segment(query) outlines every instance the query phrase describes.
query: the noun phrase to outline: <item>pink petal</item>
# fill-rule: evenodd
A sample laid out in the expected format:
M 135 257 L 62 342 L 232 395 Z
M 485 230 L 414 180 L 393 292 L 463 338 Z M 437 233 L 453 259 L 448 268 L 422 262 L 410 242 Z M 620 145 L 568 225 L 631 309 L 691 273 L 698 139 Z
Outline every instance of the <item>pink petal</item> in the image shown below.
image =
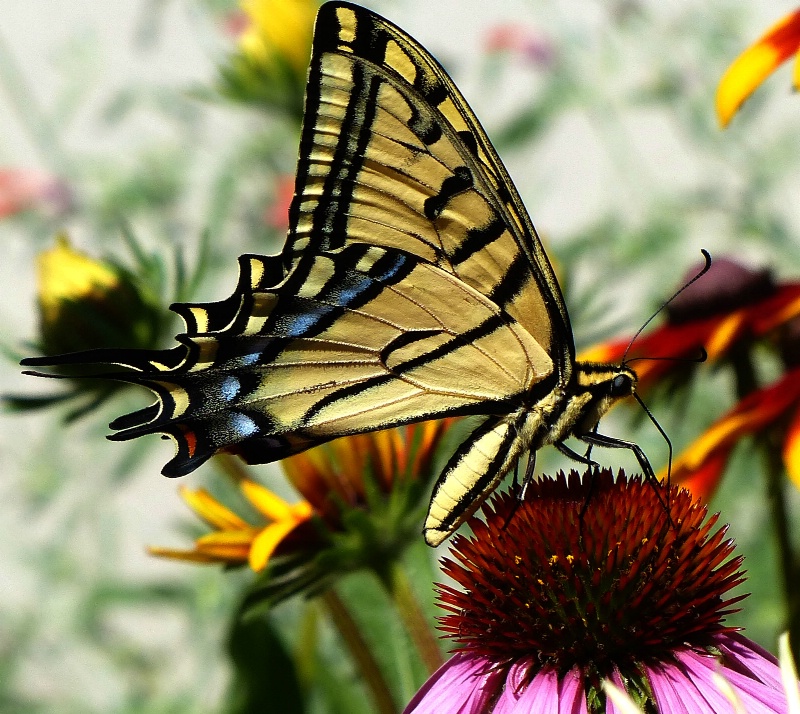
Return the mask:
M 559 701 L 559 714 L 587 714 L 588 712 L 583 679 L 576 667 L 574 668 L 565 675 L 560 684 Z
M 484 658 L 461 651 L 455 654 L 433 674 L 418 692 L 404 710 L 404 714 L 483 714 L 487 710 L 488 704 L 500 688 L 505 678 L 505 673 L 497 670 L 490 670 L 490 662 Z
M 618 670 L 615 669 L 611 678 L 612 683 L 621 690 L 627 692 L 627 688 L 620 675 Z M 618 709 L 610 699 L 606 699 L 606 714 L 619 714 Z
M 514 664 L 510 669 L 507 674 L 503 691 L 499 699 L 492 709 L 492 714 L 510 714 L 514 712 L 522 692 L 527 684 L 529 676 L 531 663 L 529 659 L 524 659 Z
M 774 665 L 778 671 L 777 686 L 771 686 L 727 666 L 721 665 L 716 658 L 686 650 L 677 655 L 688 676 L 711 702 L 713 693 L 720 691 L 710 675 L 714 672 L 718 672 L 728 681 L 735 691 L 744 709 L 750 714 L 768 714 L 786 711 L 787 705 L 780 678 L 779 668 Z
M 527 714 L 534 712 L 545 714 L 587 714 L 587 707 L 582 677 L 576 668 L 572 670 L 560 679 L 554 670 L 542 670 L 535 675 L 532 680 L 528 681 L 531 665 L 529 661 L 525 661 L 512 667 L 506 680 L 506 686 L 500 698 L 492 710 L 492 714 Z
M 782 690 L 782 682 L 778 660 L 769 652 L 747 638 L 737 633 L 732 633 L 721 638 L 719 644 L 720 648 L 726 656 L 725 665 L 730 668 L 752 676 L 774 689 Z
M 710 673 L 699 672 L 691 673 L 686 671 L 681 657 L 681 665 L 666 664 L 648 669 L 648 676 L 659 710 L 673 714 L 719 714 L 731 711 L 731 705 L 710 677 Z
M 512 711 L 516 714 L 526 714 L 531 711 L 543 714 L 559 714 L 559 683 L 557 673 L 551 669 L 545 669 L 539 671 L 528 685 L 522 691 Z

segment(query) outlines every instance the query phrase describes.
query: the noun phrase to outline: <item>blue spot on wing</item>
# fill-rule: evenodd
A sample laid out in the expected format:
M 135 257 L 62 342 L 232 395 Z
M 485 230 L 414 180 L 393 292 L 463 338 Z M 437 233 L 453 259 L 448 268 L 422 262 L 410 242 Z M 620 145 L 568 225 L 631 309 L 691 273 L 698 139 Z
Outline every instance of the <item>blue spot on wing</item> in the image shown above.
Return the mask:
M 286 339 L 309 337 L 324 331 L 348 308 L 356 308 L 366 302 L 381 289 L 383 283 L 390 282 L 402 274 L 409 261 L 408 257 L 402 254 L 387 253 L 374 264 L 370 274 L 362 273 L 350 268 L 338 272 L 315 298 L 292 298 L 283 315 L 276 311 L 271 329 Z
M 356 299 L 365 293 L 376 288 L 376 284 L 389 281 L 397 275 L 407 262 L 406 256 L 401 254 L 391 255 L 391 262 L 383 259 L 377 262 L 374 267 L 379 269 L 367 275 L 362 275 L 351 273 L 348 277 L 336 291 L 336 300 L 338 305 L 346 307 L 354 303 Z M 386 258 L 390 256 L 387 252 Z
M 259 427 L 253 419 L 242 413 L 235 412 L 230 414 L 229 421 L 230 427 L 239 438 L 243 439 L 251 436 L 259 432 Z
M 238 395 L 241 390 L 241 384 L 238 378 L 232 375 L 228 375 L 225 379 L 220 387 L 220 391 L 223 397 L 227 401 L 231 401 Z M 250 358 L 250 354 L 245 357 Z
M 339 290 L 336 296 L 336 301 L 338 305 L 345 307 L 353 303 L 357 297 L 369 289 L 374 285 L 374 281 L 367 277 L 362 277 L 355 283 L 349 285 L 345 288 Z
M 316 309 L 301 313 L 289 318 L 284 328 L 284 333 L 286 337 L 293 338 L 298 338 L 306 335 L 314 329 L 318 323 L 322 321 L 330 312 L 337 309 L 333 306 L 318 304 Z

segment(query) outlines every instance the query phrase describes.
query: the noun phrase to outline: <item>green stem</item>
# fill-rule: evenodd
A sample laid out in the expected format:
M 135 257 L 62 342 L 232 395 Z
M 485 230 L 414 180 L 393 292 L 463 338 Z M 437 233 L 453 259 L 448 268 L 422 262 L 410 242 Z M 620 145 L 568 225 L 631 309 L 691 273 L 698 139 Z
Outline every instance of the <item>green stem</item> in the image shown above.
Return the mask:
M 800 568 L 793 552 L 790 533 L 788 508 L 786 501 L 786 483 L 787 477 L 781 455 L 779 436 L 774 428 L 770 433 L 763 434 L 759 440 L 764 459 L 767 482 L 767 491 L 772 521 L 778 547 L 778 554 L 781 571 L 783 591 L 787 609 L 787 627 L 789 631 L 791 644 L 795 661 L 800 661 Z
M 732 347 L 730 358 L 734 369 L 736 395 L 739 402 L 759 387 L 758 382 L 754 367 L 751 353 L 749 347 L 742 345 Z
M 377 711 L 381 714 L 395 714 L 397 710 L 393 701 L 386 681 L 379 667 L 357 625 L 346 606 L 333 589 L 328 589 L 322 594 L 321 598 L 327 609 L 332 620 L 355 662 L 362 676 L 364 683 L 371 694 Z
M 766 489 L 772 524 L 777 546 L 782 589 L 787 610 L 786 626 L 790 633 L 790 640 L 796 662 L 800 653 L 800 563 L 793 552 L 786 494 L 787 475 L 781 454 L 781 445 L 785 437 L 785 425 L 777 424 L 755 437 L 756 444 L 762 454 L 766 480 Z M 737 396 L 739 401 L 758 388 L 758 381 L 749 349 L 742 347 L 731 356 L 735 371 Z
M 419 602 L 403 569 L 397 562 L 393 562 L 385 578 L 382 579 L 395 603 L 397 609 L 427 671 L 431 674 L 438 669 L 443 662 L 441 651 L 436 637 L 430 627 Z

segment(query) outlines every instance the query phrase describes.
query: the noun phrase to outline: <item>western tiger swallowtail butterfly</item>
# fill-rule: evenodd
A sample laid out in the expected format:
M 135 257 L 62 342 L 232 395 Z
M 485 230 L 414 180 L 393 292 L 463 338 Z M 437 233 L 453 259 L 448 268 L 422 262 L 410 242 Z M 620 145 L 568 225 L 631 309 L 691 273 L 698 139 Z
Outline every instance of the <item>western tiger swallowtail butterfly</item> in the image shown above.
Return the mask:
M 568 313 L 556 277 L 519 195 L 481 125 L 444 69 L 423 47 L 396 26 L 372 12 L 342 1 L 322 5 L 316 23 L 288 239 L 279 256 L 242 255 L 238 285 L 232 296 L 218 303 L 174 305 L 187 326 L 176 347 L 161 351 L 105 350 L 24 361 L 26 365 L 113 364 L 130 369 L 106 376 L 149 387 L 158 399 L 152 406 L 113 421 L 115 441 L 159 432 L 173 438 L 178 450 L 162 471 L 167 476 L 187 475 L 219 450 L 240 454 L 249 464 L 275 461 L 341 436 L 454 415 L 482 415 L 486 418 L 457 449 L 436 483 L 424 529 L 426 541 L 434 547 L 451 535 L 524 455 L 551 444 L 574 459 L 589 462 L 563 444 L 571 435 L 590 445 L 631 449 L 648 476 L 654 473 L 640 447 L 597 433 L 597 422 L 616 400 L 635 394 L 636 374 L 629 367 L 577 362 Z

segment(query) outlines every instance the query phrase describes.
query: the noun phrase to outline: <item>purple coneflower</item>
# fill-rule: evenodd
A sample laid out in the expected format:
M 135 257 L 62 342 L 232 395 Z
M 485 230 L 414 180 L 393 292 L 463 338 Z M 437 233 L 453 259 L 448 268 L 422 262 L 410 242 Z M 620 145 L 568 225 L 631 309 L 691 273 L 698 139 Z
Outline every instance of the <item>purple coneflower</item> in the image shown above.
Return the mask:
M 439 600 L 445 612 L 439 627 L 462 647 L 431 677 L 406 708 L 406 714 L 477 714 L 618 712 L 603 693 L 602 682 L 608 679 L 622 689 L 646 712 L 712 714 L 734 710 L 717 682 L 719 674 L 728 682 L 747 714 L 787 711 L 778 660 L 723 622 L 743 595 L 729 596 L 729 590 L 743 581 L 742 557 L 733 557 L 733 543 L 701 504 L 686 490 L 668 489 L 655 483 L 602 471 L 583 483 L 575 472 L 531 484 L 527 499 L 520 504 L 512 493 L 496 495 L 483 509 L 485 521 L 471 519 L 474 536 L 457 536 L 442 567 L 459 586 L 440 585 Z

